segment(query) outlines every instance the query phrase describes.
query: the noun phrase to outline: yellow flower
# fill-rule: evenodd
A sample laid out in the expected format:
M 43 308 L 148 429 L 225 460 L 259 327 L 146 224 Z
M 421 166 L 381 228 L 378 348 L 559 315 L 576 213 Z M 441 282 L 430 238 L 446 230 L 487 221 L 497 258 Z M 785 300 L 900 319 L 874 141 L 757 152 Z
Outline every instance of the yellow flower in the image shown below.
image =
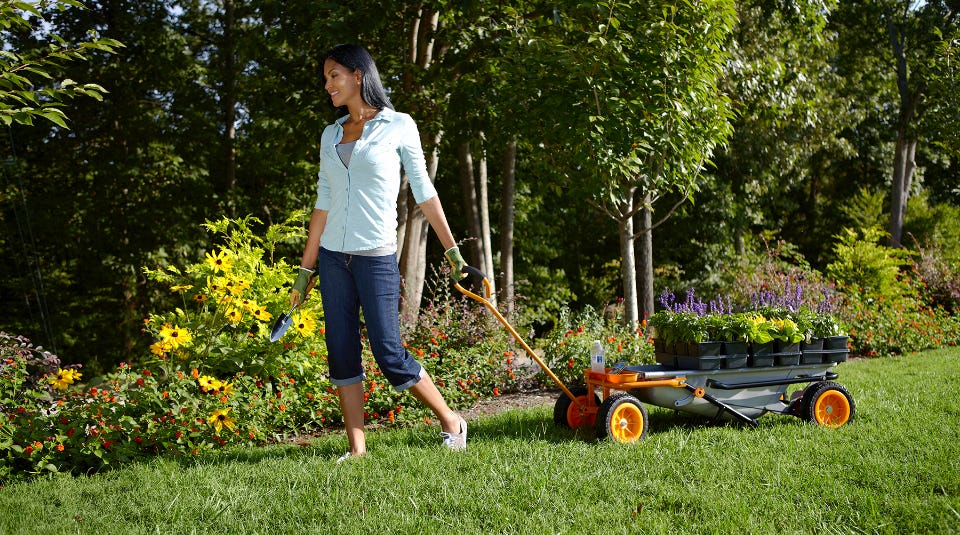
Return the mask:
M 207 288 L 212 295 L 216 296 L 220 296 L 224 295 L 227 291 L 228 279 L 224 277 L 207 277 Z
M 264 307 L 256 306 L 251 312 L 254 317 L 261 321 L 266 322 L 271 320 L 272 316 Z
M 82 374 L 73 369 L 58 369 L 56 375 L 49 377 L 48 381 L 52 384 L 55 389 L 63 391 L 67 389 L 73 383 L 81 378 Z
M 160 332 L 161 340 L 169 349 L 175 349 L 188 344 L 192 341 L 192 336 L 190 332 L 177 326 L 171 326 L 167 324 L 162 327 Z
M 240 295 L 251 286 L 250 281 L 239 276 L 230 276 L 226 285 L 226 289 L 233 295 Z
M 197 379 L 198 383 L 201 387 L 209 390 L 214 389 L 214 383 L 219 381 L 214 378 L 209 376 L 202 376 Z
M 205 261 L 211 268 L 215 272 L 223 271 L 225 273 L 230 271 L 233 261 L 229 254 L 226 250 L 222 250 L 214 255 L 207 253 Z
M 228 322 L 235 326 L 235 325 L 239 324 L 242 319 L 243 314 L 240 308 L 233 307 L 229 307 L 226 312 L 225 316 Z
M 235 420 L 229 416 L 230 407 L 223 409 L 215 410 L 208 419 L 208 423 L 213 426 L 218 433 L 220 433 L 223 426 L 226 426 L 231 432 L 234 428 Z
M 294 326 L 298 334 L 303 337 L 310 337 L 314 336 L 317 324 L 315 316 L 310 311 L 301 311 L 294 320 Z
M 163 354 L 170 350 L 169 344 L 165 341 L 158 341 L 151 345 L 150 348 L 151 353 L 158 356 Z
M 175 285 L 177 286 L 173 286 L 169 289 L 173 292 L 180 292 L 188 290 L 193 288 L 193 286 L 191 285 Z
M 219 393 L 227 396 L 232 395 L 233 391 L 233 385 L 224 381 L 217 381 L 213 389 Z

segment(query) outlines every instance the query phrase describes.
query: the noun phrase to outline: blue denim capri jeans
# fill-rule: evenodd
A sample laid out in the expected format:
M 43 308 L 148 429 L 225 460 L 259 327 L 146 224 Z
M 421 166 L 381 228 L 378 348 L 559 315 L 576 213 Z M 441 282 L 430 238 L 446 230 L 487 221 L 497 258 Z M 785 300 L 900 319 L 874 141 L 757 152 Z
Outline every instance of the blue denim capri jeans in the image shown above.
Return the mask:
M 326 326 L 326 341 L 331 383 L 340 387 L 360 382 L 365 379 L 361 356 L 360 313 L 362 309 L 370 345 L 375 359 L 382 373 L 397 391 L 402 391 L 416 384 L 425 374 L 425 370 L 402 345 L 399 321 L 400 275 L 395 254 L 384 256 L 365 256 L 340 253 L 321 248 L 318 261 L 320 290 Z

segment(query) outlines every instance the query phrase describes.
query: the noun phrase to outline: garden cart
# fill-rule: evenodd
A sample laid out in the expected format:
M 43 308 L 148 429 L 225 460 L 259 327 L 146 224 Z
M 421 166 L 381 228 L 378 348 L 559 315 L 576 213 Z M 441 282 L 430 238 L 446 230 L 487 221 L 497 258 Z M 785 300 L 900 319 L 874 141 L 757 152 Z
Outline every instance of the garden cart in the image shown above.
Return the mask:
M 470 280 L 483 288 L 483 296 L 456 284 L 457 290 L 484 305 L 510 333 L 534 362 L 558 385 L 562 392 L 554 407 L 554 423 L 569 428 L 596 426 L 597 436 L 625 443 L 634 442 L 646 436 L 649 422 L 646 404 L 714 418 L 734 420 L 756 427 L 758 417 L 768 413 L 792 415 L 828 427 L 838 427 L 854 419 L 855 403 L 850 393 L 834 380 L 839 376 L 833 370 L 837 363 L 846 360 L 848 349 L 777 353 L 757 356 L 747 354 L 692 356 L 654 365 L 616 366 L 599 373 L 585 369 L 585 385 L 568 387 L 523 340 L 490 300 L 491 285 L 482 272 L 471 267 L 464 267 Z M 808 385 L 788 396 L 788 387 L 800 384 Z

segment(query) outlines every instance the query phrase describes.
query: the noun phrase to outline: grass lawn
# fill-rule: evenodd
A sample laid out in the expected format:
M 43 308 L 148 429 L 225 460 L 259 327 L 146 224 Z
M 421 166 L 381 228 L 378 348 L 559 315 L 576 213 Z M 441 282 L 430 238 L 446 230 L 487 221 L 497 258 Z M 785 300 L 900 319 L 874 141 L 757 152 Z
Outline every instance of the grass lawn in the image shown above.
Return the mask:
M 156 460 L 85 478 L 56 477 L 0 488 L 0 533 L 406 533 L 859 533 L 960 533 L 960 351 L 952 349 L 907 356 L 840 364 L 838 381 L 850 390 L 857 405 L 857 420 L 833 431 L 788 416 L 765 415 L 757 428 L 713 423 L 650 406 L 651 428 L 647 439 L 633 446 L 595 441 L 592 432 L 561 430 L 552 425 L 552 406 L 507 412 L 471 422 L 469 451 L 458 454 L 440 449 L 435 426 L 372 432 L 367 436 L 371 453 L 366 459 L 336 465 L 334 461 L 347 447 L 342 434 L 326 435 L 307 447 L 283 446 L 243 450 L 191 460 Z

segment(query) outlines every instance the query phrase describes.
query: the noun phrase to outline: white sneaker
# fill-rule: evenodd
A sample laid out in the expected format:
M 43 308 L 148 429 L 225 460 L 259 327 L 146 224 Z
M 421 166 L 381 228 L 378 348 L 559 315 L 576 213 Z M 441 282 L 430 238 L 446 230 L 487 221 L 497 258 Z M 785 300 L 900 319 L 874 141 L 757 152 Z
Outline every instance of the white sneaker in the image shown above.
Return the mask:
M 353 459 L 360 459 L 365 455 L 352 455 L 349 451 L 338 458 L 336 461 L 337 464 Z
M 441 436 L 444 446 L 455 451 L 461 451 L 466 449 L 467 429 L 467 424 L 461 416 L 459 419 L 459 433 L 453 433 L 441 432 Z

